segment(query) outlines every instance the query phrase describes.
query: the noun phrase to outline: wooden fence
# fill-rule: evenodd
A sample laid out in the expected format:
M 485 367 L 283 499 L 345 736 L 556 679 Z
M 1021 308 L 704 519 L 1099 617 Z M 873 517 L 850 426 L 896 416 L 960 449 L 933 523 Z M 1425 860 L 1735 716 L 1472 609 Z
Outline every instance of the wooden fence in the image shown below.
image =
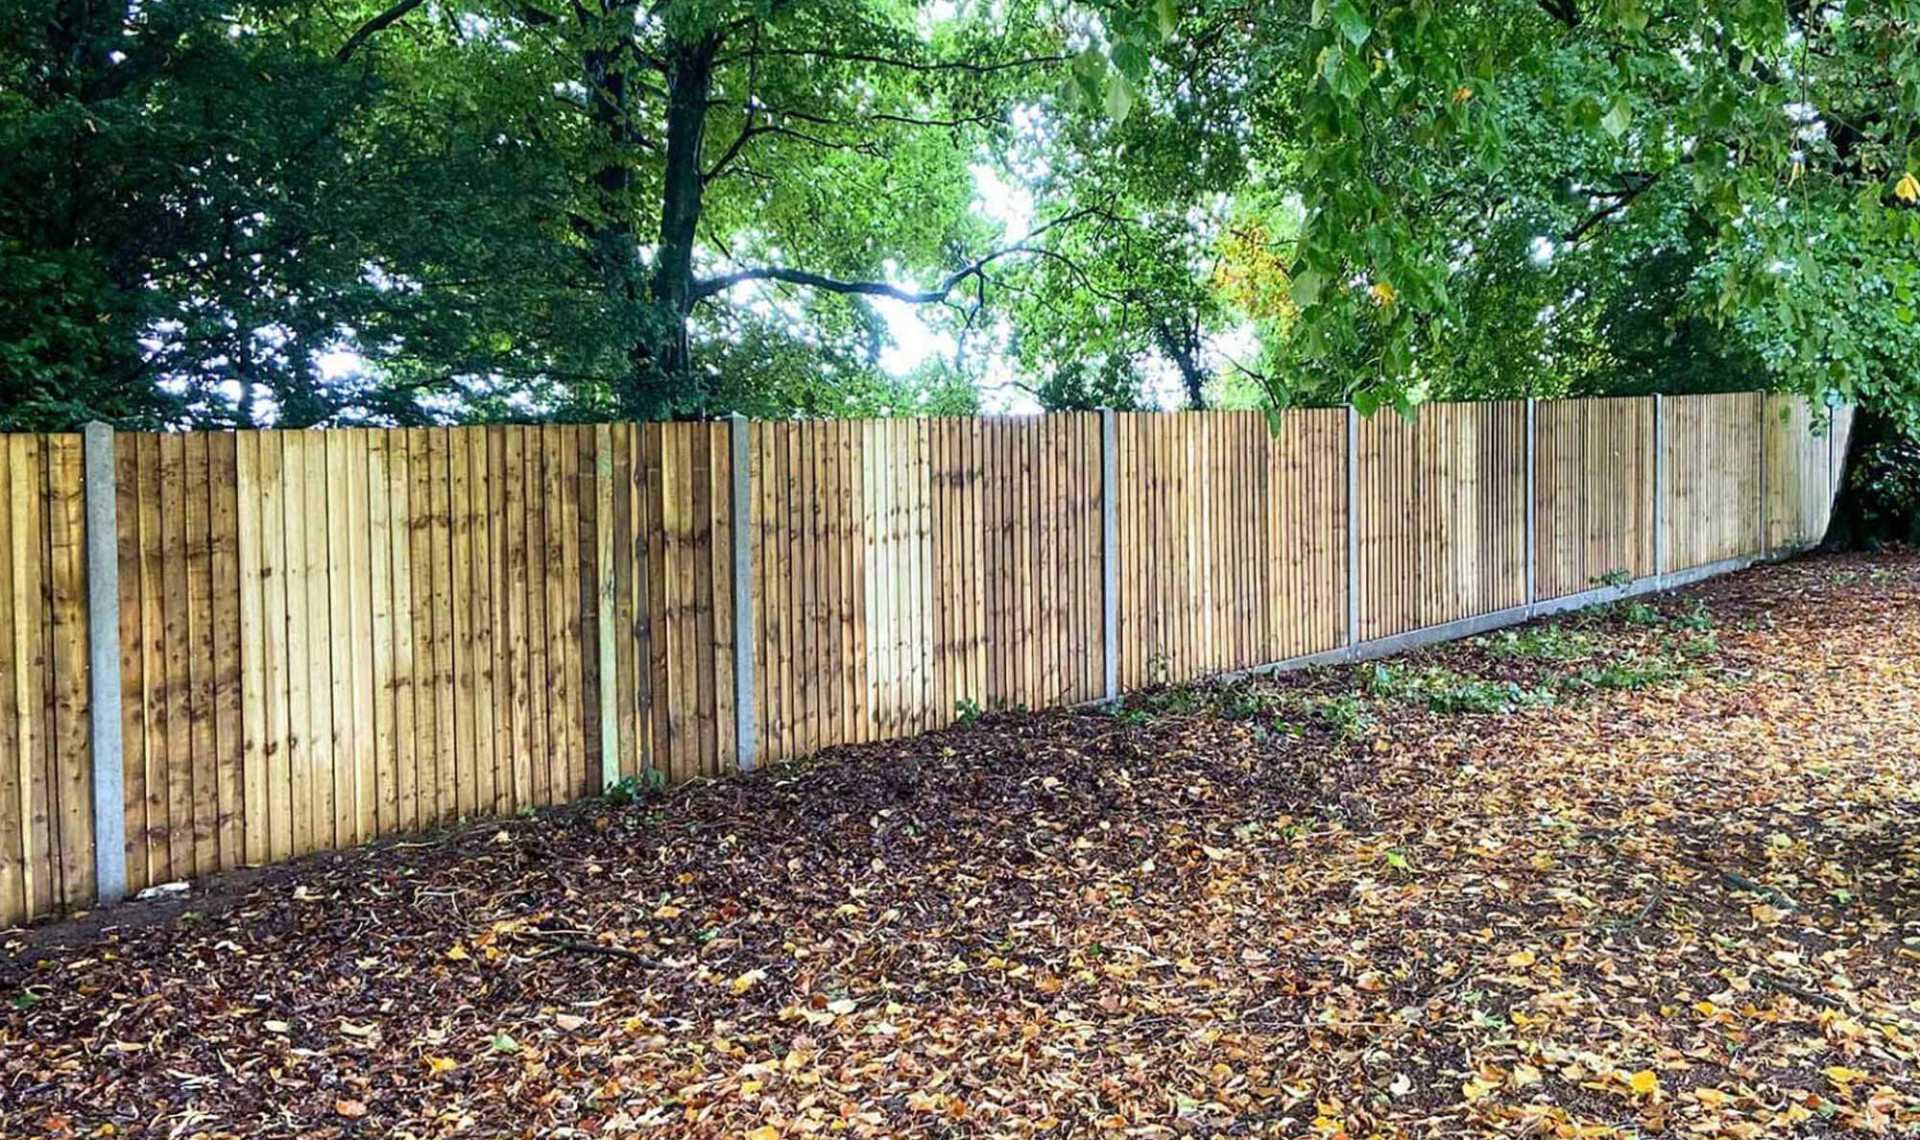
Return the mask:
M 1287 411 L 1276 433 L 1260 413 L 568 426 L 0 436 L 0 923 L 71 910 L 108 894 L 588 795 L 623 777 L 681 780 L 945 726 L 964 708 L 1040 708 L 1329 652 L 1581 594 L 1603 580 L 1645 580 L 1806 546 L 1825 530 L 1851 417 L 1782 397 L 1743 395 L 1427 406 L 1416 422 L 1330 410 Z M 113 553 L 110 579 L 89 577 L 89 525 Z M 93 677 L 88 661 L 118 639 L 118 676 Z M 120 787 L 95 788 L 95 761 L 122 772 Z M 91 448 L 111 456 L 88 481 Z

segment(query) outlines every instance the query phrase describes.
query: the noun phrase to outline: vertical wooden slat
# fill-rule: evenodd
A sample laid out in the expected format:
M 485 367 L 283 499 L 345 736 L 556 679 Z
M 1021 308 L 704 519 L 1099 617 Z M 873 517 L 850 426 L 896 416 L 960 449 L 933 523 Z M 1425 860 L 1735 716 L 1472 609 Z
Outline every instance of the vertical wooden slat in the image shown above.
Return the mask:
M 46 436 L 47 504 L 47 560 L 51 691 L 50 714 L 53 737 L 51 791 L 58 810 L 57 830 L 62 906 L 70 909 L 91 903 L 95 890 L 91 801 L 90 705 L 86 611 L 84 508 L 84 461 L 80 434 Z
M 508 690 L 506 704 L 511 732 L 506 750 L 512 761 L 511 776 L 502 780 L 511 791 L 510 802 L 517 808 L 536 803 L 536 770 L 541 767 L 537 752 L 533 698 L 530 689 L 533 634 L 530 613 L 528 473 L 528 429 L 517 425 L 499 428 L 501 527 L 501 549 L 498 559 L 506 637 L 504 660 Z
M 473 519 L 471 429 L 455 428 L 447 430 L 448 497 L 450 546 L 448 555 L 453 683 L 453 733 L 455 758 L 453 798 L 454 812 L 460 818 L 470 818 L 480 806 L 480 767 L 477 750 L 476 722 L 478 658 L 475 651 L 474 608 L 477 600 L 474 584 L 474 523 Z
M 326 440 L 322 433 L 305 432 L 290 434 L 289 441 L 299 437 L 304 454 L 305 472 L 297 487 L 303 499 L 303 577 L 306 625 L 304 651 L 296 660 L 296 668 L 305 663 L 307 714 L 307 799 L 300 799 L 296 788 L 295 814 L 306 817 L 307 830 L 302 853 L 334 847 L 334 793 L 333 624 L 329 569 L 329 503 Z
M 560 611 L 560 636 L 556 651 L 566 680 L 567 696 L 560 724 L 565 746 L 564 787 L 556 789 L 556 802 L 567 802 L 590 790 L 588 771 L 591 760 L 586 728 L 591 705 L 583 654 L 587 646 L 583 629 L 582 554 L 580 538 L 581 506 L 579 427 L 567 426 L 556 430 L 559 470 L 559 528 L 556 545 Z
M 482 744 L 491 753 L 493 811 L 503 816 L 514 809 L 514 771 L 519 758 L 514 750 L 511 653 L 509 621 L 506 484 L 509 477 L 506 462 L 506 428 L 496 425 L 486 428 L 483 454 L 485 491 L 483 502 L 485 577 L 487 595 L 485 651 L 488 655 L 483 683 L 489 686 L 483 723 L 491 734 Z
M 348 704 L 351 777 L 351 825 L 358 842 L 366 842 L 379 835 L 378 766 L 376 747 L 373 588 L 371 439 L 373 432 L 364 428 L 346 432 L 347 510 L 349 525 L 346 538 L 347 604 L 347 647 L 351 660 L 352 681 Z
M 719 748 L 716 702 L 717 668 L 724 671 L 725 665 L 716 663 L 715 602 L 718 584 L 713 576 L 714 538 L 714 424 L 705 422 L 688 425 L 690 463 L 688 473 L 690 541 L 688 549 L 688 595 L 691 601 L 691 692 L 698 743 L 698 759 L 692 771 L 699 775 L 717 775 Z
M 434 794 L 432 798 L 435 822 L 443 822 L 457 817 L 458 767 L 460 760 L 456 742 L 455 641 L 452 578 L 452 516 L 450 486 L 451 462 L 448 428 L 435 428 L 425 430 L 428 502 L 428 584 L 433 645 L 432 671 L 434 764 L 430 770 Z
M 611 528 L 602 527 L 611 545 L 604 563 L 613 575 L 612 633 L 614 638 L 615 690 L 614 716 L 618 735 L 618 775 L 637 778 L 640 768 L 639 698 L 637 669 L 639 641 L 635 597 L 637 551 L 635 531 L 635 481 L 633 476 L 634 430 L 631 425 L 615 425 L 609 433 L 608 504 L 611 514 Z
M 145 711 L 143 707 L 144 619 L 141 609 L 140 491 L 138 473 L 138 435 L 121 436 L 115 448 L 116 511 L 121 661 L 120 665 L 123 765 L 124 832 L 128 890 L 135 893 L 149 885 L 145 857 L 146 798 Z M 7 761 L 0 758 L 0 922 L 19 916 L 17 838 L 10 838 L 9 826 L 17 827 L 19 809 L 17 775 Z M 0 469 L 0 614 L 12 620 L 7 608 L 7 580 L 10 575 L 5 471 Z M 7 671 L 10 646 L 0 641 L 0 757 L 11 756 L 12 719 L 6 706 L 11 694 Z M 0 467 L 4 467 L 5 451 L 0 447 Z
M 261 765 L 266 775 L 261 820 L 265 834 L 265 860 L 278 862 L 293 854 L 291 724 L 291 647 L 289 637 L 289 566 L 286 541 L 287 494 L 285 433 L 270 431 L 257 434 L 260 542 L 258 587 L 261 601 L 261 656 L 262 702 Z M 150 759 L 154 750 L 153 724 L 150 717 L 148 745 Z M 149 646 L 156 627 L 149 621 L 147 631 Z M 149 767 L 149 789 L 151 797 L 153 776 Z
M 245 861 L 245 827 L 247 818 L 244 801 L 246 765 L 242 723 L 243 635 L 240 617 L 242 575 L 239 566 L 238 439 L 232 432 L 211 436 L 209 454 L 210 527 L 212 608 L 214 754 L 216 759 L 217 864 L 224 869 L 239 866 Z
M 389 536 L 391 547 L 392 648 L 391 684 L 394 712 L 395 830 L 410 831 L 422 826 L 430 812 L 423 811 L 420 783 L 422 752 L 419 739 L 422 707 L 417 651 L 424 607 L 415 603 L 415 546 L 418 533 L 414 495 L 414 432 L 409 428 L 385 432 L 389 495 Z
M 23 561 L 30 539 L 25 529 L 23 504 L 16 498 L 22 480 L 15 442 L 22 437 L 0 437 L 0 735 L 0 924 L 21 924 L 35 915 L 35 904 L 31 866 L 30 802 L 28 797 L 30 756 L 26 752 L 20 690 L 25 683 L 29 618 L 16 594 L 16 564 Z M 129 823 L 129 838 L 139 834 Z M 121 576 L 123 586 L 129 581 L 124 571 Z M 123 650 L 131 644 L 123 635 Z
M 373 764 L 374 835 L 385 835 L 401 830 L 398 779 L 399 728 L 396 704 L 394 535 L 396 517 L 393 500 L 393 477 L 389 460 L 389 445 L 393 432 L 370 429 L 366 438 L 367 523 L 365 536 L 368 564 L 369 676 Z
M 353 626 L 351 536 L 356 527 L 364 527 L 364 518 L 355 514 L 351 498 L 352 432 L 338 429 L 318 436 L 325 449 L 326 540 L 325 561 L 328 626 L 326 655 L 330 666 L 328 691 L 331 817 L 325 824 L 321 847 L 345 847 L 359 841 L 357 807 L 354 694 L 357 657 Z
M 158 438 L 160 523 L 162 538 L 160 580 L 162 613 L 160 651 L 165 666 L 160 692 L 164 707 L 165 744 L 159 770 L 164 790 L 164 811 L 167 860 L 171 876 L 188 877 L 195 872 L 193 822 L 193 743 L 190 719 L 192 638 L 189 610 L 189 551 L 191 522 L 188 509 L 186 437 L 168 434 Z

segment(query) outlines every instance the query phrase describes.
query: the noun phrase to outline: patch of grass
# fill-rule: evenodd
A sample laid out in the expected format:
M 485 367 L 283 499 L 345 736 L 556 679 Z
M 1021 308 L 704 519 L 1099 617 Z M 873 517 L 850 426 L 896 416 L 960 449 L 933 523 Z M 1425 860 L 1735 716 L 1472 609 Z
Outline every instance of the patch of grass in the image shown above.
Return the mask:
M 1378 663 L 1374 668 L 1367 685 L 1368 694 L 1380 698 L 1423 704 L 1428 710 L 1441 715 L 1505 713 L 1526 705 L 1551 702 L 1551 693 L 1527 689 L 1511 681 L 1491 681 L 1442 667 L 1417 668 Z
M 1675 616 L 1671 621 L 1672 627 L 1702 632 L 1714 629 L 1715 622 L 1712 613 L 1702 600 L 1694 599 L 1690 607 L 1683 613 Z
M 1697 637 L 1690 638 L 1678 646 L 1677 651 L 1681 656 L 1697 659 L 1715 656 L 1720 648 L 1716 636 L 1709 632 Z
M 1342 695 L 1313 698 L 1309 706 L 1316 717 L 1346 740 L 1358 740 L 1370 735 L 1378 722 L 1362 697 L 1352 694 Z
M 1669 684 L 1686 676 L 1688 669 L 1671 658 L 1630 655 L 1603 665 L 1585 668 L 1566 676 L 1562 684 L 1573 689 L 1629 691 Z
M 1627 624 L 1646 627 L 1657 627 L 1665 624 L 1665 618 L 1656 608 L 1644 602 L 1632 601 L 1619 607 L 1619 617 Z
M 1527 659 L 1547 661 L 1569 661 L 1592 655 L 1595 649 L 1595 638 L 1591 634 L 1559 624 L 1503 630 L 1478 640 L 1481 647 L 1493 657 L 1505 659 Z
M 1287 711 L 1288 703 L 1281 690 L 1255 684 L 1240 684 L 1221 691 L 1219 713 L 1225 718 L 1239 720 L 1265 719 Z
M 1207 711 L 1207 701 L 1199 689 L 1186 686 L 1179 686 L 1155 691 L 1144 695 L 1140 701 L 1141 707 L 1151 714 L 1158 716 L 1193 716 Z
M 631 805 L 664 793 L 667 785 L 666 774 L 659 769 L 650 767 L 643 770 L 638 776 L 628 775 L 607 786 L 602 797 L 608 803 L 618 805 Z

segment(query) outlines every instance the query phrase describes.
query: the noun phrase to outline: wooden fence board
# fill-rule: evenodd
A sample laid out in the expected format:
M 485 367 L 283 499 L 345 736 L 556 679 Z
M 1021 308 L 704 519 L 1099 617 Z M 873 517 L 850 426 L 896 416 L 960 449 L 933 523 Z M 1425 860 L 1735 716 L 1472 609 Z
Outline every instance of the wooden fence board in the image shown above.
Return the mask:
M 133 888 L 592 793 L 607 775 L 688 779 L 730 772 L 735 756 L 733 541 L 749 534 L 757 751 L 762 763 L 947 725 L 962 708 L 1048 707 L 1103 695 L 1105 561 L 1114 556 L 1120 685 L 1133 689 L 1335 648 L 1347 638 L 1346 412 L 1293 408 L 1271 426 L 1259 412 L 1115 415 L 1116 549 L 1103 543 L 1102 426 L 1097 414 L 749 424 L 749 502 L 735 513 L 730 427 L 722 423 L 238 432 L 196 435 L 128 433 L 115 447 L 126 853 Z M 1528 504 L 1524 404 L 1428 405 L 1412 423 L 1388 413 L 1361 423 L 1356 456 L 1360 636 L 1374 638 L 1523 605 L 1529 553 L 1541 599 L 1654 572 L 1655 521 L 1664 508 L 1669 570 L 1805 545 L 1825 531 L 1852 417 L 1790 398 L 1741 393 L 1665 400 L 1664 504 L 1654 499 L 1652 399 L 1540 401 L 1534 415 L 1533 503 Z M 93 863 L 80 437 L 5 436 L 0 451 L 0 923 L 48 913 L 90 898 Z

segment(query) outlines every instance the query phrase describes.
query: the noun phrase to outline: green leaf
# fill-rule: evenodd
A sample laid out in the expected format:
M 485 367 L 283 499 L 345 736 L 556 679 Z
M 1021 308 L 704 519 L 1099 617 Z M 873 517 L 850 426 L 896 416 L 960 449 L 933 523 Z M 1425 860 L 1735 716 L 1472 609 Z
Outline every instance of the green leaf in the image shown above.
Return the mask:
M 1334 22 L 1345 37 L 1356 47 L 1363 46 L 1372 34 L 1372 28 L 1366 16 L 1352 0 L 1337 0 L 1331 11 Z
M 1163 37 L 1171 37 L 1178 28 L 1179 16 L 1173 0 L 1155 0 L 1154 13 L 1158 29 Z
M 1292 277 L 1290 293 L 1295 304 L 1302 308 L 1311 307 L 1319 302 L 1324 285 L 1324 278 L 1315 270 L 1308 268 L 1300 271 Z
M 1632 121 L 1632 111 L 1630 105 L 1624 96 L 1616 96 L 1608 110 L 1600 121 L 1600 125 L 1610 137 L 1617 140 L 1624 136 Z
M 1123 74 L 1117 70 L 1109 75 L 1105 89 L 1104 106 L 1106 112 L 1116 123 L 1124 122 L 1130 113 L 1135 101 L 1135 92 L 1132 82 Z

